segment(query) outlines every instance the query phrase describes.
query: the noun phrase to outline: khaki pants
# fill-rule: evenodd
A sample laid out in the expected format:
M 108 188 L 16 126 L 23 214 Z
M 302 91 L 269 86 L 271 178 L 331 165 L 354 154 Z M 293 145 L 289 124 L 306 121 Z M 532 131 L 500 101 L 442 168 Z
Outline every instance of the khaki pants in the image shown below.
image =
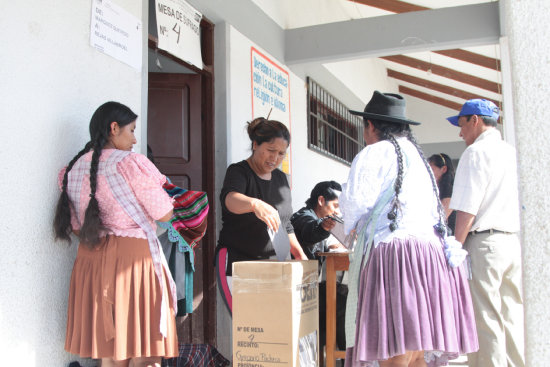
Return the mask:
M 469 253 L 471 260 L 472 279 L 470 283 L 470 287 L 474 309 L 479 343 L 479 352 L 468 354 L 468 367 L 524 367 L 523 351 L 524 347 L 523 312 L 521 265 L 521 250 L 517 234 L 493 233 L 486 232 L 478 234 L 470 233 L 465 242 L 464 247 Z

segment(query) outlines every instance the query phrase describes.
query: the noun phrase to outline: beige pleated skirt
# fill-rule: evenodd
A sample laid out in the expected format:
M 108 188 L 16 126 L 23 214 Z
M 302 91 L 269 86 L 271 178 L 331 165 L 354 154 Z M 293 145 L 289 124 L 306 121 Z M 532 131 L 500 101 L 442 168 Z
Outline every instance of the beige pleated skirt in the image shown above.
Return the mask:
M 126 237 L 109 236 L 101 245 L 93 249 L 80 243 L 72 273 L 70 285 L 65 350 L 82 357 L 101 358 L 111 358 L 115 360 L 124 360 L 136 357 L 178 357 L 178 345 L 174 310 L 165 271 L 163 279 L 163 291 L 167 301 L 167 338 L 160 333 L 160 313 L 162 296 L 160 284 L 155 274 L 148 240 Z

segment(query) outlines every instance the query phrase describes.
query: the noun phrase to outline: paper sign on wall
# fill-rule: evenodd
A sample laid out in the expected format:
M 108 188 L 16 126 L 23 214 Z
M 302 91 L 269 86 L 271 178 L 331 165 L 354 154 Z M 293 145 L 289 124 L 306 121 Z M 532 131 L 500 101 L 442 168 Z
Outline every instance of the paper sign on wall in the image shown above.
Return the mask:
M 285 124 L 291 131 L 289 73 L 287 71 L 253 47 L 251 47 L 252 115 L 253 118 L 269 116 L 269 120 L 276 120 Z M 290 176 L 291 172 L 291 151 L 289 147 L 287 154 L 282 163 L 281 170 Z
M 116 4 L 108 0 L 93 0 L 92 7 L 90 41 L 91 46 L 102 52 L 139 70 L 142 68 L 142 24 L 140 20 Z
M 158 48 L 162 49 L 179 58 L 202 69 L 203 65 L 201 54 L 200 31 L 200 23 L 203 15 L 183 0 L 156 0 L 155 3 L 158 39 Z

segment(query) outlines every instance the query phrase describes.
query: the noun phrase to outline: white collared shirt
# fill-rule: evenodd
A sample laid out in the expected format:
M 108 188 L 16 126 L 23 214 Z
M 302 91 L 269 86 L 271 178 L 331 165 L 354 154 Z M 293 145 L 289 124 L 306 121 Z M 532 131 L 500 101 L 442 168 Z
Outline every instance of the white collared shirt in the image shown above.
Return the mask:
M 484 132 L 465 150 L 460 159 L 456 173 L 451 201 L 450 208 L 476 215 L 470 231 L 476 230 L 480 231 L 492 229 L 508 232 L 519 232 L 519 212 L 516 155 L 514 147 L 503 141 L 499 131 L 495 128 L 490 128 Z
M 411 235 L 420 238 L 431 240 L 437 239 L 434 230 L 434 225 L 438 223 L 437 201 L 429 174 L 426 167 L 414 145 L 405 138 L 397 138 L 398 142 L 404 155 L 404 174 L 399 201 L 401 205 L 401 210 L 398 216 L 398 228 L 392 233 L 389 228 L 390 220 L 386 217 L 391 207 L 391 202 L 383 209 L 375 228 L 373 242 L 375 247 L 381 242 L 388 242 L 395 238 L 406 238 Z M 343 191 L 339 198 L 340 207 L 344 215 L 344 222 L 345 232 L 349 233 L 359 221 L 358 229 L 362 227 L 362 222 L 373 210 L 378 199 L 386 189 L 392 185 L 397 175 L 397 156 L 393 145 L 386 139 L 364 148 L 355 158 L 352 165 L 347 183 L 343 185 Z M 371 230 L 370 224 L 367 230 Z

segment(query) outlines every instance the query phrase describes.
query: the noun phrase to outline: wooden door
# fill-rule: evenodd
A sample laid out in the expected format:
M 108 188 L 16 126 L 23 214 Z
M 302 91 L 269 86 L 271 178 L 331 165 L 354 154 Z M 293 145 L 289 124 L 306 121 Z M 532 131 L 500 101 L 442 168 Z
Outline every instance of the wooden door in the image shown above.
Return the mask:
M 201 111 L 203 94 L 200 74 L 183 74 L 149 73 L 148 106 L 148 143 L 152 151 L 155 162 L 160 171 L 171 179 L 174 184 L 183 188 L 200 191 L 207 191 L 205 181 L 206 162 L 204 143 L 209 139 L 204 135 L 208 133 L 203 124 Z M 211 253 L 204 245 L 211 242 L 205 237 L 195 251 L 195 260 L 193 313 L 177 319 L 178 335 L 180 343 L 211 343 L 213 329 L 209 320 L 211 312 L 208 305 L 216 301 L 208 296 L 212 292 L 205 291 L 210 278 L 208 274 L 213 273 Z
M 200 75 L 194 74 L 181 74 L 149 73 L 148 126 L 148 143 L 152 150 L 156 164 L 160 171 L 169 177 L 178 186 L 192 190 L 204 191 L 202 180 L 202 153 L 201 92 Z

